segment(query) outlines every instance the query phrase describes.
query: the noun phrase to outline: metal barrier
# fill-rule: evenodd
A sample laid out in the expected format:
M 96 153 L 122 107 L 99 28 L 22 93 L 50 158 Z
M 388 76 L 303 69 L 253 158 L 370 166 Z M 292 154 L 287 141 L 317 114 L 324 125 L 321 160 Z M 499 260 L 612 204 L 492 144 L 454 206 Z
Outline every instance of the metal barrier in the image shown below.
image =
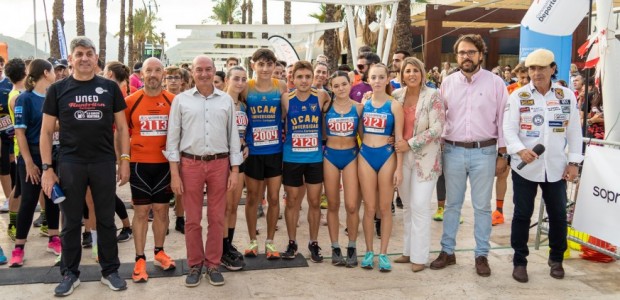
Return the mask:
M 568 202 L 567 205 L 568 223 L 569 225 L 567 238 L 569 243 L 572 242 L 586 247 L 603 254 L 608 255 L 616 259 L 620 259 L 620 247 L 617 245 L 610 245 L 615 247 L 615 251 L 608 250 L 610 244 L 600 240 L 596 239 L 593 242 L 589 234 L 577 231 L 572 227 L 571 223 L 577 197 L 577 192 L 579 185 L 579 177 L 573 182 L 567 183 Z M 543 234 L 548 234 L 549 226 L 545 211 L 544 201 L 540 200 L 538 223 L 531 226 L 532 227 L 537 226 L 535 245 L 535 249 L 538 250 L 541 243 Z M 620 143 L 616 142 L 612 142 L 596 139 L 584 138 L 583 141 L 590 146 L 594 145 L 613 148 L 620 149 Z

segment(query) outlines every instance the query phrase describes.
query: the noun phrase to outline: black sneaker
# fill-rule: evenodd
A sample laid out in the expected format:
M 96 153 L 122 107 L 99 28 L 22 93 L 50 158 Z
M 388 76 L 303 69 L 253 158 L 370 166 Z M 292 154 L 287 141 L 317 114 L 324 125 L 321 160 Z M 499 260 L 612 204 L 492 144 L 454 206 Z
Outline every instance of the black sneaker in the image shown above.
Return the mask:
M 357 267 L 358 263 L 356 248 L 354 247 L 347 247 L 347 252 L 346 265 L 344 265 L 348 268 L 352 268 Z
M 132 229 L 129 227 L 123 227 L 117 237 L 117 242 L 121 243 L 124 242 L 129 241 L 132 237 Z
M 82 247 L 85 248 L 91 248 L 92 246 L 92 237 L 91 232 L 84 232 L 82 235 Z
M 54 292 L 56 297 L 60 297 L 67 296 L 72 294 L 75 288 L 76 288 L 80 285 L 80 281 L 79 278 L 72 273 L 68 272 L 57 286 Z
M 224 278 L 217 268 L 208 268 L 207 270 L 206 277 L 208 277 L 209 281 L 209 283 L 215 286 L 219 286 L 224 285 Z
M 297 243 L 293 240 L 289 240 L 289 245 L 288 243 L 286 251 L 281 254 L 281 257 L 284 259 L 293 259 L 296 257 L 298 249 L 298 247 Z
M 337 266 L 344 266 L 346 263 L 344 258 L 342 255 L 341 248 L 332 248 L 332 265 Z
M 265 214 L 264 209 L 261 203 L 260 205 L 259 203 L 257 216 L 258 218 L 265 217 Z
M 153 210 L 151 209 L 150 208 L 148 215 L 148 221 L 151 222 L 154 220 Z
M 111 290 L 115 291 L 119 291 L 127 289 L 127 286 L 126 281 L 119 276 L 118 272 L 115 272 L 105 277 L 101 277 L 101 283 L 108 286 Z
M 185 286 L 190 287 L 195 287 L 199 285 L 201 280 L 202 274 L 202 265 L 196 265 L 191 267 L 185 281 Z
M 228 252 L 223 254 L 221 260 L 221 264 L 227 269 L 233 271 L 241 270 L 245 265 L 245 262 L 237 257 L 234 253 L 230 252 Z
M 33 227 L 38 228 L 42 226 L 45 221 L 45 216 L 42 212 L 37 219 L 33 222 Z
M 396 199 L 396 206 L 401 209 L 405 208 L 404 207 L 403 202 L 402 204 L 402 200 L 400 196 L 399 195 Z
M 375 228 L 377 236 L 380 240 L 381 236 L 381 219 L 379 219 L 375 217 Z
M 185 234 L 185 222 L 184 218 L 177 218 L 176 221 L 175 230 L 183 234 Z
M 395 212 L 395 208 L 394 201 L 392 201 L 391 206 L 391 212 L 394 216 Z
M 322 250 L 321 249 L 318 244 L 318 242 L 312 242 L 308 247 L 309 250 L 311 254 L 311 261 L 315 263 L 319 263 L 323 261 L 323 257 L 320 252 Z
M 236 256 L 238 258 L 243 261 L 243 259 L 244 255 L 239 251 L 238 250 L 234 245 L 230 244 L 229 247 L 229 252 Z

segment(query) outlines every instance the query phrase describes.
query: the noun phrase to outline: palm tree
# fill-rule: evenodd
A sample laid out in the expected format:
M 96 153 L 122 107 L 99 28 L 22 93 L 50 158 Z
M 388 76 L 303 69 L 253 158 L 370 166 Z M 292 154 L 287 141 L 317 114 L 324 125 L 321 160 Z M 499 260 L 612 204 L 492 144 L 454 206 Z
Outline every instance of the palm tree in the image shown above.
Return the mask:
M 413 35 L 411 31 L 410 6 L 410 0 L 400 0 L 398 5 L 397 14 L 397 18 L 394 29 L 394 38 L 396 41 L 396 48 L 399 50 L 404 50 L 413 53 Z
M 85 34 L 84 15 L 84 11 L 83 0 L 77 0 L 76 3 L 76 25 L 77 35 L 80 36 L 84 36 Z
M 267 0 L 262 0 L 262 24 L 268 24 L 267 15 Z M 268 33 L 263 33 L 262 36 L 263 39 L 267 39 L 268 37 Z
M 378 33 L 374 33 L 369 29 L 369 25 L 373 22 L 377 22 L 377 15 L 376 11 L 379 6 L 367 5 L 364 10 L 365 18 L 365 22 L 363 28 L 362 36 L 364 44 L 375 48 L 378 40 Z
M 121 0 L 120 24 L 119 40 L 118 57 L 118 61 L 123 62 L 124 62 L 125 54 L 125 4 L 125 0 Z
M 133 18 L 133 39 L 135 59 L 142 61 L 146 42 L 154 44 L 158 43 L 162 39 L 155 31 L 155 24 L 159 19 L 145 6 L 135 10 Z
M 136 56 L 133 40 L 134 36 L 133 34 L 134 30 L 133 19 L 133 0 L 128 0 L 128 8 L 127 23 L 128 43 L 127 47 L 128 51 L 128 65 L 132 67 L 135 62 Z
M 50 43 L 50 54 L 52 57 L 59 58 L 61 57 L 58 36 L 58 28 L 57 24 L 59 20 L 64 29 L 64 0 L 54 0 L 53 8 L 52 15 L 53 13 L 52 28 L 52 35 Z
M 216 21 L 223 25 L 226 24 L 232 24 L 236 22 L 235 17 L 238 17 L 239 13 L 238 9 L 239 5 L 239 0 L 219 0 L 213 8 L 212 10 L 213 14 L 211 17 L 211 19 Z M 233 32 L 221 31 L 221 38 L 233 37 Z M 227 48 L 227 45 L 223 45 L 223 48 Z
M 337 68 L 342 48 L 340 41 L 340 35 L 339 30 L 335 29 L 327 30 L 319 37 L 318 41 L 323 44 L 323 54 L 327 55 L 330 58 L 329 65 L 330 70 L 336 70 Z M 310 14 L 309 16 L 316 19 L 321 23 L 340 21 L 344 19 L 343 9 L 342 5 L 322 4 L 319 6 L 320 12 Z M 345 30 L 346 37 L 348 37 L 347 31 Z
M 105 64 L 106 56 L 106 45 L 107 23 L 107 0 L 99 0 L 100 15 L 99 26 L 99 57 Z
M 284 24 L 291 24 L 291 2 L 289 1 L 285 1 L 284 4 Z M 288 34 L 288 38 L 291 38 L 291 34 Z

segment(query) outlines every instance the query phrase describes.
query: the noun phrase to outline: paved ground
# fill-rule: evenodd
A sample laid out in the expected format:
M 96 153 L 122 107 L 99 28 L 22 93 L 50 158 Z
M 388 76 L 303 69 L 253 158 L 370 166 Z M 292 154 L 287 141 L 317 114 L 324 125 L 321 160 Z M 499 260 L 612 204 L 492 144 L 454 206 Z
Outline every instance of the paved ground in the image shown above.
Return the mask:
M 549 269 L 546 264 L 548 248 L 543 246 L 538 250 L 531 249 L 529 270 L 530 282 L 525 285 L 512 280 L 512 252 L 509 242 L 512 201 L 505 202 L 506 223 L 493 228 L 491 240 L 492 250 L 489 256 L 492 274 L 488 279 L 476 276 L 473 258 L 473 213 L 470 201 L 466 200 L 463 211 L 464 221 L 460 229 L 458 240 L 457 265 L 438 271 L 427 269 L 419 273 L 412 273 L 408 265 L 393 264 L 394 270 L 390 273 L 384 274 L 376 270 L 350 269 L 332 266 L 327 258 L 322 264 L 309 263 L 311 267 L 301 268 L 225 273 L 226 283 L 223 287 L 213 287 L 204 280 L 198 288 L 185 288 L 184 277 L 151 279 L 145 284 L 129 284 L 128 291 L 114 292 L 97 282 L 82 283 L 72 296 L 77 299 L 98 298 L 126 298 L 167 299 L 173 297 L 188 299 L 208 297 L 214 299 L 278 298 L 297 299 L 315 298 L 324 299 L 410 299 L 414 298 L 437 299 L 447 298 L 466 299 L 512 299 L 516 298 L 545 299 L 620 299 L 620 271 L 618 263 L 603 264 L 582 260 L 575 251 L 565 263 L 566 276 L 564 280 L 555 280 L 548 275 Z M 0 299 L 38 299 L 51 298 L 55 285 L 47 284 L 0 286 Z M 38 236 L 38 229 L 31 229 L 26 250 L 26 266 L 48 266 L 53 264 L 54 256 L 44 251 L 46 239 Z M 185 258 L 184 237 L 175 231 L 171 222 L 171 231 L 166 242 L 166 251 L 174 258 Z M 392 237 L 389 249 L 393 260 L 402 250 L 402 210 L 397 209 Z M 244 213 L 241 205 L 235 240 L 236 246 L 243 248 L 248 240 Z M 442 222 L 432 222 L 431 260 L 435 258 L 440 248 L 439 242 L 442 228 Z M 301 252 L 308 258 L 309 254 L 305 245 L 308 238 L 307 222 L 302 220 L 298 236 Z M 122 262 L 133 262 L 133 240 L 119 245 Z M 287 241 L 284 220 L 279 220 L 280 229 L 276 234 L 276 244 L 282 252 Z M 319 243 L 324 247 L 323 256 L 330 256 L 327 226 L 321 226 Z M 4 230 L 0 231 L 0 243 L 8 256 L 13 247 Z M 259 223 L 259 241 L 262 252 L 266 231 L 265 218 L 260 218 Z M 346 244 L 344 210 L 341 205 L 341 244 Z M 82 264 L 95 264 L 88 251 L 84 251 Z M 130 199 L 128 187 L 122 187 L 118 194 L 125 200 Z M 1 214 L 0 219 L 0 228 L 7 228 L 8 214 Z M 359 255 L 364 253 L 363 235 L 358 241 Z M 153 249 L 151 236 L 147 241 L 147 249 Z M 6 266 L 1 266 L 0 271 L 9 271 Z M 147 257 L 152 261 L 152 253 L 147 252 Z M 375 239 L 375 248 L 378 249 L 379 241 Z M 505 199 L 513 198 L 510 191 Z M 303 216 L 308 211 L 304 204 Z M 534 229 L 530 241 L 534 241 Z M 130 218 L 134 211 L 129 210 Z

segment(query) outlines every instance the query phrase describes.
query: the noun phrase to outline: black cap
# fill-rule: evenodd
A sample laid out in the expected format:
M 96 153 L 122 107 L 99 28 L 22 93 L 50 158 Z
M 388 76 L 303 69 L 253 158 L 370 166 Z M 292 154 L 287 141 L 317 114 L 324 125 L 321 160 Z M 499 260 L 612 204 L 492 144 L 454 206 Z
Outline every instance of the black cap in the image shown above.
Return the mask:
M 136 72 L 140 72 L 143 64 L 142 62 L 136 62 L 133 67 L 133 71 Z
M 57 59 L 53 61 L 53 65 L 54 69 L 60 67 L 66 68 L 68 67 L 68 63 L 66 59 Z

